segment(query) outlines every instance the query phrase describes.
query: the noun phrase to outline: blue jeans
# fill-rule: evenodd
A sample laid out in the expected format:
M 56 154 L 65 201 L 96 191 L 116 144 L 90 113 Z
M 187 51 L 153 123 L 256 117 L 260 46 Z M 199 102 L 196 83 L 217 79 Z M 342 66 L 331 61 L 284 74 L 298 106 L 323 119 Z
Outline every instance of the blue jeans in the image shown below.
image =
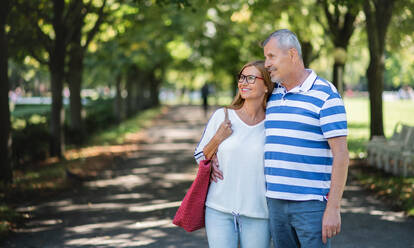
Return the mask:
M 268 219 L 251 218 L 244 216 L 240 216 L 223 212 L 207 207 L 206 206 L 205 222 L 207 237 L 210 248 L 237 248 L 240 239 L 240 248 L 269 248 L 270 242 L 270 235 Z
M 292 201 L 267 198 L 267 202 L 269 211 L 269 218 L 271 234 L 273 241 L 274 247 L 279 248 L 295 248 L 300 247 L 313 248 L 330 247 L 330 240 L 324 245 L 322 241 L 322 220 L 326 205 L 326 201 L 311 200 L 309 201 Z

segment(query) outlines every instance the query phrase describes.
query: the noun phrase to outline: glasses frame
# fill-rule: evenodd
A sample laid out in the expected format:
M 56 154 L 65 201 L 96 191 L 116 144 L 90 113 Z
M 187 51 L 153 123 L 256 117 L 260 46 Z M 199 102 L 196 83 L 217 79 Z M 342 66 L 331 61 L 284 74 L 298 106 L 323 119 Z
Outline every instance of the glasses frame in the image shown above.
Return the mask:
M 264 80 L 264 78 L 258 76 L 252 75 L 245 75 L 240 73 L 237 77 L 238 83 L 242 83 L 246 82 L 248 84 L 255 84 L 255 80 L 258 78 Z M 253 82 L 249 83 L 248 81 L 248 77 L 254 77 L 254 78 Z M 243 80 L 242 78 L 243 76 Z

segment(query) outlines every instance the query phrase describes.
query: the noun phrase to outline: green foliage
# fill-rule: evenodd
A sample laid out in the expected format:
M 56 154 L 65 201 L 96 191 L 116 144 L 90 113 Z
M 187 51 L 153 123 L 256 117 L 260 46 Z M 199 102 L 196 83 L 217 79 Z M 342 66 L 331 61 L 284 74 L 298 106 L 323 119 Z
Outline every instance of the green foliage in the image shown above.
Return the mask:
M 297 33 L 303 45 L 303 49 L 309 52 L 309 61 L 312 61 L 311 67 L 317 70 L 319 74 L 331 80 L 333 57 L 333 46 L 329 39 L 330 33 L 327 29 L 327 21 L 323 14 L 322 6 L 315 0 L 279 1 L 261 0 L 245 2 L 236 0 L 224 1 L 179 0 L 145 1 L 130 0 L 121 2 L 109 0 L 106 10 L 106 21 L 102 24 L 99 32 L 88 48 L 85 74 L 86 85 L 92 87 L 99 85 L 113 85 L 117 76 L 126 73 L 131 65 L 136 65 L 140 70 L 149 71 L 159 70 L 158 79 L 165 85 L 180 87 L 197 88 L 207 82 L 213 82 L 218 90 L 226 90 L 233 87 L 233 75 L 245 63 L 251 60 L 263 58 L 262 49 L 258 44 L 273 31 L 280 28 L 289 28 Z M 38 78 L 42 83 L 49 79 L 38 73 L 42 67 L 37 65 L 29 69 L 25 66 L 31 63 L 24 58 L 33 52 L 39 58 L 47 59 L 46 53 L 41 48 L 41 41 L 45 38 L 26 25 L 28 18 L 34 23 L 40 23 L 41 30 L 53 39 L 53 33 L 49 23 L 51 19 L 51 4 L 43 0 L 37 0 L 25 5 L 23 1 L 15 1 L 19 3 L 12 10 L 9 33 L 11 42 L 13 60 L 22 61 L 22 66 L 12 71 L 24 71 L 16 75 L 24 75 L 28 89 Z M 390 45 L 387 48 L 389 55 L 386 62 L 386 90 L 405 85 L 414 85 L 414 61 L 407 55 L 412 54 L 413 24 L 413 15 L 410 6 L 414 6 L 414 1 L 410 0 L 397 1 L 387 41 Z M 361 12 L 357 17 L 356 28 L 350 43 L 344 83 L 348 85 L 366 89 L 365 71 L 369 58 L 364 30 L 364 16 Z M 92 28 L 96 15 L 97 4 L 86 17 L 84 33 Z M 356 3 L 360 1 L 327 1 L 330 6 L 346 6 L 350 3 Z M 333 15 L 345 11 L 341 8 L 328 8 Z M 179 74 L 179 80 L 169 72 Z M 25 16 L 21 14 L 27 12 L 32 14 Z M 31 11 L 38 10 L 40 5 L 42 11 Z M 19 49 L 19 44 L 24 45 Z
M 26 163 L 45 159 L 48 155 L 48 150 L 50 134 L 49 128 L 50 116 L 50 105 L 17 105 L 15 109 L 12 113 L 12 158 L 16 165 L 20 166 Z M 86 132 L 90 134 L 108 127 L 116 122 L 115 115 L 113 109 L 113 100 L 109 99 L 98 99 L 85 106 L 86 116 L 84 121 Z M 66 144 L 70 144 L 75 141 L 78 134 L 70 131 L 66 122 L 65 129 Z M 66 116 L 69 116 L 68 109 L 66 109 Z
M 395 2 L 394 13 L 393 18 L 390 24 L 389 31 L 389 35 L 387 36 L 387 40 L 388 50 L 391 51 L 400 53 L 400 48 L 407 48 L 412 47 L 412 40 L 414 37 L 413 29 L 414 31 L 414 15 L 413 11 L 414 7 L 414 1 L 410 0 L 399 0 Z
M 123 122 L 118 125 L 109 127 L 102 131 L 100 131 L 93 135 L 90 139 L 89 144 L 94 145 L 106 145 L 121 144 L 125 142 L 125 139 L 128 134 L 136 133 L 144 127 L 148 125 L 148 123 L 156 117 L 161 111 L 161 107 L 149 109 L 143 111 Z
M 114 124 L 116 121 L 115 115 L 113 109 L 114 103 L 114 99 L 100 99 L 93 102 L 85 107 L 86 112 L 85 123 L 86 132 L 90 134 L 99 130 L 106 128 L 112 124 Z
M 414 58 L 410 55 L 414 52 L 413 46 L 400 48 L 401 52 L 397 53 L 387 52 L 387 59 L 385 65 L 386 69 L 384 77 L 384 86 L 385 90 L 395 90 L 405 85 L 409 85 L 414 86 L 414 71 L 412 68 L 414 64 Z
M 26 119 L 27 123 L 24 128 L 18 129 L 12 131 L 12 158 L 16 165 L 21 165 L 25 163 L 34 161 L 43 160 L 47 157 L 49 145 L 49 131 L 45 123 L 33 124 Z
M 0 205 L 0 239 L 5 237 L 9 232 L 12 228 L 12 223 L 16 223 L 16 222 L 20 221 L 21 217 L 16 211 L 12 209 L 8 206 L 2 203 Z M 0 199 L 2 198 L 0 195 Z

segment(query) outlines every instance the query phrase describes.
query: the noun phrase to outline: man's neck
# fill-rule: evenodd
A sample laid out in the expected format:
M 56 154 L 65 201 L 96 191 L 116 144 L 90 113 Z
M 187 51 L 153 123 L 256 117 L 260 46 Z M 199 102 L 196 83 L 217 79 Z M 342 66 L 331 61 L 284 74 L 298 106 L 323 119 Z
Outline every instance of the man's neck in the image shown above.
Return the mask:
M 281 83 L 286 89 L 286 91 L 289 91 L 294 88 L 298 86 L 303 84 L 303 83 L 309 75 L 311 73 L 304 68 L 302 68 L 298 71 L 292 72 L 289 78 L 285 80 Z

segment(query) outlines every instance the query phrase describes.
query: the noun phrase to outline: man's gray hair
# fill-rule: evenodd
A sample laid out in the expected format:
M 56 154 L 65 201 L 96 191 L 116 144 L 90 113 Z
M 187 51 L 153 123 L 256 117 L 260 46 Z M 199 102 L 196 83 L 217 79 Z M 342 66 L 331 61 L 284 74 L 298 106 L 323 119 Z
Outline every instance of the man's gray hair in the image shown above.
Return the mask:
M 291 48 L 295 48 L 298 52 L 299 55 L 302 59 L 302 54 L 301 47 L 300 43 L 296 35 L 291 31 L 287 29 L 280 29 L 270 34 L 266 40 L 262 42 L 262 47 L 263 47 L 271 40 L 269 39 L 275 38 L 277 41 L 278 46 L 280 49 L 287 50 Z

